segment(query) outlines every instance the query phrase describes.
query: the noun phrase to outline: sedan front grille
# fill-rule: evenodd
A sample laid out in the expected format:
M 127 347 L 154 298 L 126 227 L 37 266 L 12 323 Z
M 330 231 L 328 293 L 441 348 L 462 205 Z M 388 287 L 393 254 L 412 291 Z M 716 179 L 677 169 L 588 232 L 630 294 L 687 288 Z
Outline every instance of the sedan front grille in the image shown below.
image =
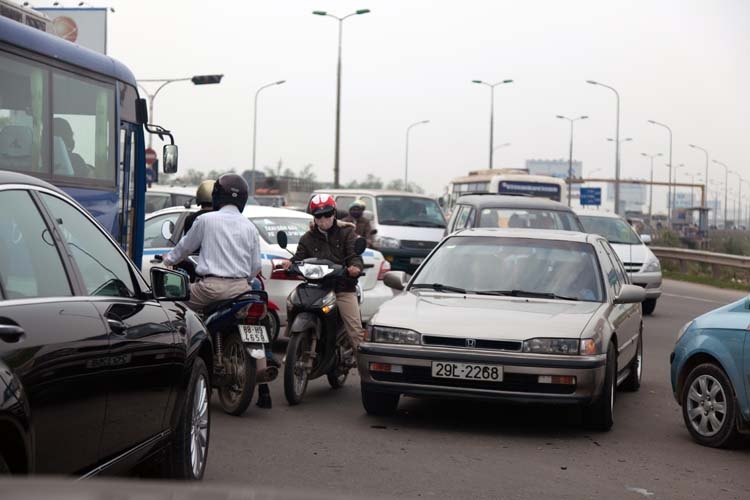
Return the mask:
M 643 265 L 643 263 L 624 262 L 623 265 L 625 269 L 626 272 L 631 273 L 636 273 L 640 271 Z
M 451 347 L 459 347 L 475 349 L 485 349 L 509 351 L 520 351 L 522 346 L 522 342 L 518 341 L 486 340 L 488 339 L 473 339 L 458 337 L 445 337 L 429 335 L 422 335 L 422 341 L 424 345 Z
M 401 248 L 408 249 L 415 249 L 428 251 L 433 249 L 437 244 L 437 242 L 431 241 L 421 241 L 401 240 Z

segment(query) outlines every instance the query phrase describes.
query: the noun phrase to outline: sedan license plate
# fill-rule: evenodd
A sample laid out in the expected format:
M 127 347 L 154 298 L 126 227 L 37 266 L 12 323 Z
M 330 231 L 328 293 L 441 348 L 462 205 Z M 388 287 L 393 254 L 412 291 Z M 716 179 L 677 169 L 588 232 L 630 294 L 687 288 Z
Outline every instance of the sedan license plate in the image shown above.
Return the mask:
M 460 379 L 500 382 L 503 380 L 503 367 L 498 365 L 492 365 L 468 363 L 432 361 L 432 377 Z
M 243 342 L 252 343 L 267 343 L 269 342 L 265 326 L 261 325 L 238 325 Z
M 415 265 L 419 265 L 423 262 L 424 258 L 417 257 L 414 257 L 410 258 L 410 264 Z

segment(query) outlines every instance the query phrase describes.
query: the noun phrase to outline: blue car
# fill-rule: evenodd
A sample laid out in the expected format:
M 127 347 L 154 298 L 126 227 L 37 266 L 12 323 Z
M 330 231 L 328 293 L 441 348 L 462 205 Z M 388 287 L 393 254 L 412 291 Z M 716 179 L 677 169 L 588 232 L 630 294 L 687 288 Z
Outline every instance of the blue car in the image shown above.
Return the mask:
M 673 394 L 681 406 L 685 424 L 692 437 L 700 444 L 713 447 L 729 447 L 736 443 L 740 435 L 750 432 L 750 303 L 750 296 L 709 312 L 687 323 L 678 334 L 674 350 L 670 357 Z

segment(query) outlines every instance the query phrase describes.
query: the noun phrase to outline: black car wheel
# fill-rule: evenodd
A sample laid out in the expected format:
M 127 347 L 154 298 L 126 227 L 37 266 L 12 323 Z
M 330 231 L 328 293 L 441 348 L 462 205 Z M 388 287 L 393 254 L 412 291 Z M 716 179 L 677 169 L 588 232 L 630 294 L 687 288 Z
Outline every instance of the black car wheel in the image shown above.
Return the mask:
M 613 423 L 614 403 L 616 388 L 616 376 L 617 372 L 616 361 L 616 352 L 614 344 L 610 342 L 607 352 L 607 359 L 606 372 L 603 390 L 597 401 L 590 406 L 584 408 L 584 424 L 591 429 L 602 431 L 607 431 L 612 427 Z
M 193 480 L 198 480 L 202 479 L 206 466 L 210 434 L 210 381 L 205 363 L 201 358 L 196 358 L 193 367 L 185 395 L 185 403 L 181 411 L 178 423 L 170 449 L 168 458 L 164 465 L 163 476 L 171 478 Z
M 643 360 L 643 333 L 642 330 L 639 334 L 636 353 L 629 367 L 629 375 L 623 382 L 621 387 L 625 390 L 633 392 L 639 390 L 642 378 Z
M 651 315 L 654 311 L 656 306 L 657 300 L 658 299 L 653 298 L 651 299 L 647 299 L 642 302 L 642 311 L 644 315 Z
M 685 424 L 691 435 L 699 444 L 712 447 L 729 447 L 737 443 L 739 436 L 736 423 L 738 407 L 731 381 L 720 367 L 712 363 L 704 363 L 692 369 L 688 375 L 682 389 L 681 400 L 682 411 Z
M 361 395 L 363 407 L 368 414 L 379 416 L 386 416 L 393 415 L 397 409 L 400 396 L 399 394 L 394 394 L 378 392 L 368 389 L 363 383 L 361 386 Z

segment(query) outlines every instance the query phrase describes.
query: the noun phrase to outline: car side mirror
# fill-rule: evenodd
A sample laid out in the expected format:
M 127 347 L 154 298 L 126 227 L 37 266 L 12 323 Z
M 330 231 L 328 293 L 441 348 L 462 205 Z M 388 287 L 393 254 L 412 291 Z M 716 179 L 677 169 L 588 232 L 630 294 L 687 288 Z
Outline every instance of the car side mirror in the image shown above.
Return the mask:
M 640 235 L 640 238 L 643 243 L 647 245 L 651 244 L 652 242 L 652 240 L 651 235 L 647 234 L 642 234 L 644 235 Z
M 190 291 L 188 277 L 181 273 L 160 267 L 152 267 L 150 270 L 150 279 L 155 300 L 164 301 L 187 301 L 190 297 Z
M 621 287 L 620 293 L 615 298 L 613 303 L 617 304 L 638 303 L 643 302 L 646 298 L 646 292 L 642 287 L 630 284 L 626 284 Z
M 277 241 L 277 243 L 281 248 L 286 249 L 288 245 L 288 237 L 285 231 L 278 231 L 276 235 Z
M 177 145 L 172 144 L 168 144 L 163 146 L 163 173 L 168 174 L 176 173 L 178 169 L 178 149 Z
M 355 240 L 354 249 L 354 251 L 356 255 L 362 255 L 367 247 L 367 241 L 364 237 L 360 237 Z
M 390 288 L 401 291 L 405 289 L 405 285 L 408 281 L 406 273 L 402 271 L 390 271 L 385 273 L 383 280 L 384 284 Z
M 166 221 L 162 224 L 161 229 L 161 234 L 164 239 L 170 241 L 174 232 L 175 226 L 172 220 Z

